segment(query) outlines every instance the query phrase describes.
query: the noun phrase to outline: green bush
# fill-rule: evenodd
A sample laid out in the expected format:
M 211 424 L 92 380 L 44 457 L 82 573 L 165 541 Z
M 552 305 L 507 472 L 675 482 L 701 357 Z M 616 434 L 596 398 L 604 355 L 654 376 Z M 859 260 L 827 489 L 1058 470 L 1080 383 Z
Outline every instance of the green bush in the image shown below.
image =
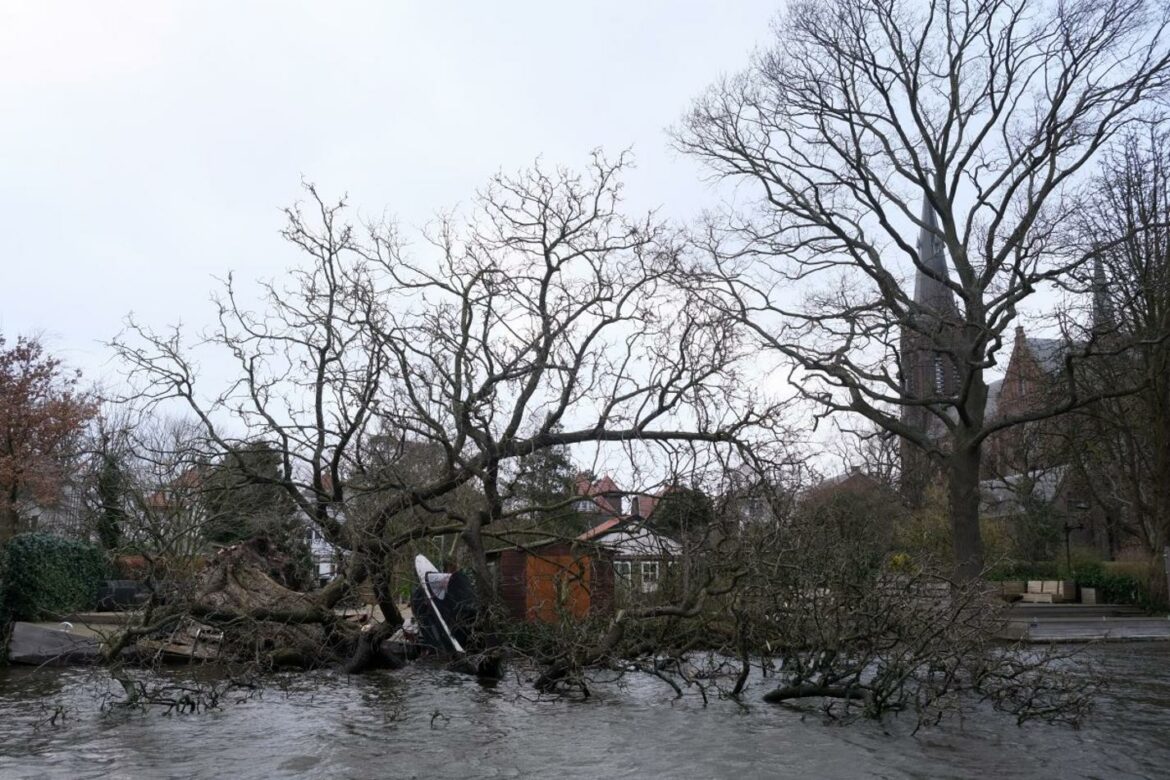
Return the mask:
M 994 565 L 987 573 L 986 578 L 990 581 L 1019 580 L 1049 580 L 1058 579 L 1062 576 L 1061 566 L 1054 561 L 1021 561 L 1007 560 Z
M 1102 603 L 1134 605 L 1151 611 L 1163 608 L 1150 593 L 1147 576 L 1143 576 L 1143 566 L 1100 562 L 1082 558 L 1074 561 L 1071 570 L 1066 566 L 1064 561 L 1005 561 L 993 567 L 986 575 L 989 581 L 1073 579 L 1079 587 L 1097 589 L 1098 601 Z
M 93 608 L 100 583 L 109 576 L 109 568 L 101 550 L 94 545 L 39 533 L 25 533 L 12 538 L 0 553 L 0 595 L 3 599 L 0 609 L 6 620 L 33 620 L 56 619 L 68 613 Z
M 1165 606 L 1156 602 L 1150 593 L 1147 579 L 1133 574 L 1110 569 L 1100 564 L 1085 564 L 1074 567 L 1071 576 L 1080 587 L 1096 588 L 1098 592 L 1098 600 L 1106 603 L 1121 604 L 1130 604 L 1150 610 L 1155 610 Z

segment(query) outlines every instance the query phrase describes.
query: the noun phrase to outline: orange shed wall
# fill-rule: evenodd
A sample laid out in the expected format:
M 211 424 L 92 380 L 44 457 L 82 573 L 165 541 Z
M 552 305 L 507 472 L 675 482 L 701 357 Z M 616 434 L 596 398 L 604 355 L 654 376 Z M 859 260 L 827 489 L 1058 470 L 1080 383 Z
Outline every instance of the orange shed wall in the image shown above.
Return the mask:
M 567 543 L 544 546 L 530 553 L 518 550 L 502 551 L 499 562 L 500 594 L 512 618 L 516 620 L 551 622 L 559 620 L 561 608 L 577 619 L 607 612 L 613 605 L 613 581 L 612 562 L 605 553 L 573 551 Z
M 584 618 L 590 611 L 590 578 L 592 563 L 590 556 L 554 555 L 528 555 L 526 570 L 526 619 L 544 622 L 556 622 L 564 612 L 577 619 Z

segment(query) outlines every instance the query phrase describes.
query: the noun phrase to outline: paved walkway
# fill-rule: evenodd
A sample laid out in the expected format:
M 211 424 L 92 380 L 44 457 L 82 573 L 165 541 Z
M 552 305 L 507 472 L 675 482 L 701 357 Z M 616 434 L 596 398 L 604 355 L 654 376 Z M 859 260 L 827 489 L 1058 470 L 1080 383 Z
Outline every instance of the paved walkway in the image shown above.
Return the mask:
M 1119 605 L 1045 604 L 1018 604 L 1009 609 L 1009 621 L 1002 635 L 1006 639 L 1020 639 L 1031 642 L 1066 642 L 1170 640 L 1170 616 L 1149 616 L 1138 608 Z

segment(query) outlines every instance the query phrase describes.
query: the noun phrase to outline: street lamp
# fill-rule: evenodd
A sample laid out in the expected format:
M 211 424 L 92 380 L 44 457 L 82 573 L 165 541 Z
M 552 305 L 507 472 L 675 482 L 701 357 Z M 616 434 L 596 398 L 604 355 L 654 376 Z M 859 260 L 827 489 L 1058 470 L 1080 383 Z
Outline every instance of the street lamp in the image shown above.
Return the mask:
M 1070 575 L 1072 574 L 1071 557 L 1071 542 L 1070 544 L 1071 533 L 1076 530 L 1082 530 L 1085 526 L 1082 524 L 1071 525 L 1066 514 L 1063 526 L 1066 552 L 1066 567 Z M 1083 502 L 1079 502 L 1072 505 L 1072 509 L 1080 516 L 1084 512 L 1089 509 L 1089 505 Z

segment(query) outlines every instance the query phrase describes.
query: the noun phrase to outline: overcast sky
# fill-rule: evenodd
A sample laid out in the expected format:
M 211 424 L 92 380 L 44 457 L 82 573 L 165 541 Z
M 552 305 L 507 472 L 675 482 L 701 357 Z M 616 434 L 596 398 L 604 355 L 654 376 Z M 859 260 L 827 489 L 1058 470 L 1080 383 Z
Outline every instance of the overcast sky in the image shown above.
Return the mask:
M 271 277 L 298 260 L 279 238 L 283 207 L 298 198 L 301 177 L 315 182 L 325 194 L 349 193 L 351 203 L 368 215 L 392 214 L 407 226 L 424 224 L 435 211 L 464 203 L 494 171 L 520 169 L 536 159 L 581 166 L 592 148 L 633 148 L 639 166 L 628 179 L 629 204 L 686 220 L 716 199 L 697 166 L 670 150 L 666 130 L 707 84 L 744 66 L 753 48 L 767 41 L 776 1 L 707 2 L 591 0 L 585 3 L 513 2 L 218 2 L 4 2 L 0 3 L 0 219 L 4 272 L 0 295 L 0 332 L 8 335 L 41 333 L 50 347 L 95 380 L 116 381 L 117 369 L 100 343 L 117 333 L 127 312 L 156 327 L 179 321 L 198 327 L 209 322 L 212 277 L 233 270 L 243 278 Z

